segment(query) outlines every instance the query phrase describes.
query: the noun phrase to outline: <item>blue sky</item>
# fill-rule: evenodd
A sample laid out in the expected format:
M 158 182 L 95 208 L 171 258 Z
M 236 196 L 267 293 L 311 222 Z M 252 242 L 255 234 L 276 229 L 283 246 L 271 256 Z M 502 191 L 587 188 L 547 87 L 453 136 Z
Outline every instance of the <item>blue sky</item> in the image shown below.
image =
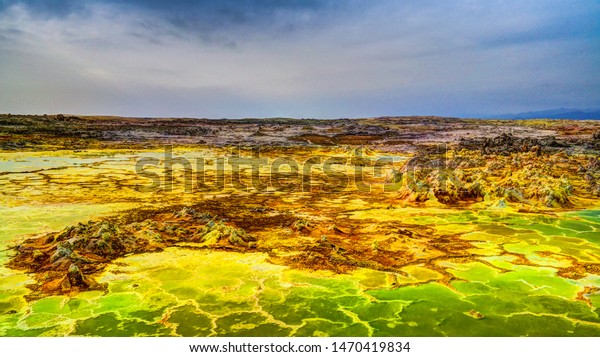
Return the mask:
M 328 118 L 391 115 L 428 115 L 469 116 L 528 111 L 561 107 L 600 108 L 600 1 L 584 0 L 504 1 L 442 0 L 398 1 L 321 0 L 123 1 L 98 0 L 68 1 L 0 1 L 0 112 L 102 114 L 134 116 L 249 117 L 279 116 Z

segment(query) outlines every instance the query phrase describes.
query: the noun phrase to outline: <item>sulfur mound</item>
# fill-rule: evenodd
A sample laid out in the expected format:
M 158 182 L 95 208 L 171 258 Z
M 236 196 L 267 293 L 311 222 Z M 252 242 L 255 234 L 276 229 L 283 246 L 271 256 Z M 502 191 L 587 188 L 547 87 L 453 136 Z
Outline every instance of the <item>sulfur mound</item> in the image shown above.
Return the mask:
M 68 227 L 57 233 L 44 235 L 40 237 L 27 240 L 15 248 L 17 253 L 9 263 L 9 267 L 25 270 L 35 274 L 37 282 L 29 286 L 34 292 L 30 298 L 46 295 L 74 293 L 87 290 L 104 290 L 106 286 L 95 281 L 91 276 L 103 270 L 107 264 L 115 259 L 131 254 L 156 251 L 180 242 L 202 242 L 205 247 L 235 247 L 252 248 L 256 246 L 255 238 L 240 228 L 233 227 L 207 213 L 197 213 L 193 208 L 186 207 L 173 213 L 154 213 L 142 221 L 136 221 L 125 223 L 116 220 L 91 221 Z

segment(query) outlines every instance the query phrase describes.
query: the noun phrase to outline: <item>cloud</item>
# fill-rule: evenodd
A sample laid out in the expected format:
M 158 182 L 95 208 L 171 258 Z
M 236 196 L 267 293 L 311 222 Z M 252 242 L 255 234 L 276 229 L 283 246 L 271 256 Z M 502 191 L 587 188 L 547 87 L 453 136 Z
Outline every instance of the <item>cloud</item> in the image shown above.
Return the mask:
M 562 106 L 599 106 L 600 90 L 600 3 L 592 1 L 571 2 L 554 0 L 522 2 L 512 1 L 411 1 L 351 2 L 323 1 L 176 1 L 0 1 L 0 111 L 92 113 L 149 116 L 153 115 L 234 117 L 257 116 L 337 117 L 391 114 L 422 114 L 461 115 L 532 110 Z
M 81 10 L 82 5 L 86 1 L 68 0 L 28 0 L 22 1 L 4 0 L 0 0 L 0 10 L 3 11 L 15 5 L 22 5 L 27 6 L 27 8 L 39 15 L 48 17 L 57 16 L 65 16 L 76 11 Z

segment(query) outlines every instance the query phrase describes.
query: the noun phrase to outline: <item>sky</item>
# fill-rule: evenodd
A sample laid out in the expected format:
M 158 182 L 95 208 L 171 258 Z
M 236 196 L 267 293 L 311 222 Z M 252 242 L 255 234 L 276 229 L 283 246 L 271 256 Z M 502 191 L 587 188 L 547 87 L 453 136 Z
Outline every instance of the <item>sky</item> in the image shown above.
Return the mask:
M 331 118 L 400 115 L 479 116 L 557 108 L 600 108 L 600 1 L 596 0 L 453 0 L 280 0 L 163 1 L 69 0 L 0 0 L 0 113 L 47 114 L 58 113 L 100 115 L 227 118 L 266 117 Z

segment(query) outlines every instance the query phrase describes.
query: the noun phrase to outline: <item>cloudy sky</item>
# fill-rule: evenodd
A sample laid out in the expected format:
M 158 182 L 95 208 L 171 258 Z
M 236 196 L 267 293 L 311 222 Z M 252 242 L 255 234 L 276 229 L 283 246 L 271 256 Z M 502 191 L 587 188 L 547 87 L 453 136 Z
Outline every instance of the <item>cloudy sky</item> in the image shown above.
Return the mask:
M 134 116 L 249 117 L 270 117 L 275 116 L 327 118 L 390 115 L 430 115 L 469 116 L 567 107 L 600 108 L 600 0 L 455 0 L 348 0 L 322 0 L 122 1 L 112 0 L 22 1 L 0 0 L 0 112 L 102 114 Z

